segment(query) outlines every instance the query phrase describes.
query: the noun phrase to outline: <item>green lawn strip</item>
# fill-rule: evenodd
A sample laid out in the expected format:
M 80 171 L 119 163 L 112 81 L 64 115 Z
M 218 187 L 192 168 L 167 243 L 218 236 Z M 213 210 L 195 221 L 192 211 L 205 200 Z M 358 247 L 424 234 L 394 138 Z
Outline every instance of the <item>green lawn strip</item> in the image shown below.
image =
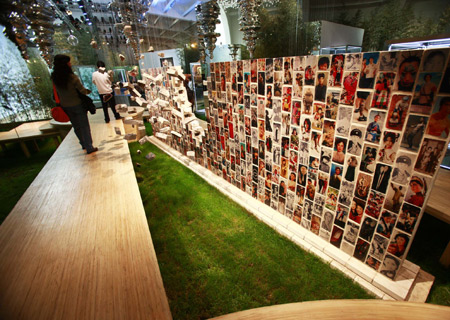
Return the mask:
M 39 152 L 35 152 L 31 151 L 31 158 L 26 158 L 18 143 L 7 144 L 7 150 L 2 152 L 0 159 L 0 220 L 1 224 L 26 190 L 56 150 L 56 146 L 52 138 L 47 138 L 37 142 L 40 150 Z M 28 148 L 32 151 L 31 142 Z
M 450 306 L 450 270 L 442 266 L 439 262 L 441 256 L 450 240 L 450 225 L 437 219 L 430 215 L 424 214 L 415 237 L 411 246 L 411 249 L 407 257 L 408 260 L 418 265 L 427 272 L 435 276 L 435 281 L 427 299 L 428 303 Z
M 263 306 L 303 301 L 330 299 L 359 299 L 374 298 L 355 283 L 314 256 L 305 252 L 296 245 L 256 219 L 244 209 L 209 185 L 194 173 L 168 156 L 153 145 L 147 143 L 143 146 L 133 142 L 130 149 L 134 163 L 139 162 L 141 167 L 135 166 L 136 173 L 163 279 L 174 319 L 192 319 L 205 318 Z M 157 156 L 154 160 L 148 161 L 142 157 L 149 152 L 153 152 Z M 136 149 L 143 151 L 141 155 L 137 154 Z

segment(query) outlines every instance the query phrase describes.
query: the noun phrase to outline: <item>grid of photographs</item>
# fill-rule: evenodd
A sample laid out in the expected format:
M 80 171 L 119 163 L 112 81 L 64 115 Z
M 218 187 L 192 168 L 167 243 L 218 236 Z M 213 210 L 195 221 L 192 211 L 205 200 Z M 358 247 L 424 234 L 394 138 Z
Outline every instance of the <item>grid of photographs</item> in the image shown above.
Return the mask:
M 447 149 L 450 126 L 450 82 L 449 49 L 422 50 L 291 57 L 212 63 L 207 83 L 209 106 L 206 110 L 208 128 L 201 142 L 192 146 L 198 162 L 257 199 L 389 278 L 394 279 L 406 256 L 419 223 L 426 198 L 429 194 L 434 177 Z M 192 142 L 192 133 L 187 133 L 187 144 Z

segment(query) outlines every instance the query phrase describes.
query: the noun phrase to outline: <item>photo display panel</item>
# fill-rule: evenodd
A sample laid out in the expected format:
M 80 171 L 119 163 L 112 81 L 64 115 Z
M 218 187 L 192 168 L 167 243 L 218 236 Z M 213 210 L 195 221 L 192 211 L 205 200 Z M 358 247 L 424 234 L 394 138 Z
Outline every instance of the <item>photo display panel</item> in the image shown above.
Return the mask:
M 192 133 L 185 131 L 186 141 L 196 152 L 196 161 L 265 204 L 389 278 L 394 280 L 409 250 L 438 169 L 447 149 L 450 125 L 450 80 L 449 49 L 356 53 L 329 55 L 290 57 L 211 63 L 207 86 L 209 103 L 206 112 L 208 127 L 200 143 L 192 143 Z

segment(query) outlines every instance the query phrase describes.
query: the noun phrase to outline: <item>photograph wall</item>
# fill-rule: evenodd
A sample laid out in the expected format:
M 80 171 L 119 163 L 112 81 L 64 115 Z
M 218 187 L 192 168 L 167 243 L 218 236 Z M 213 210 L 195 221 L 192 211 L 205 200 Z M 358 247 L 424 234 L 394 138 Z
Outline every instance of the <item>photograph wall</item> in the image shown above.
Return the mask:
M 440 163 L 447 149 L 450 124 L 450 74 L 448 49 L 361 53 L 294 57 L 211 63 L 207 86 L 209 105 L 206 109 L 208 128 L 200 138 L 189 132 L 189 127 L 177 124 L 179 135 L 170 144 L 182 152 L 195 151 L 196 161 L 265 204 L 389 278 L 394 280 L 410 247 Z

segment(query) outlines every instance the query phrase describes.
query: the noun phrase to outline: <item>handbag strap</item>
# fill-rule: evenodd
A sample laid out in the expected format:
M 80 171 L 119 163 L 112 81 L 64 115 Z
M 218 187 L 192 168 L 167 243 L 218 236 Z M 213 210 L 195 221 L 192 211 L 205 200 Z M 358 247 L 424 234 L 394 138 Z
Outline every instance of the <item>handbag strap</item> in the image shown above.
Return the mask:
M 57 105 L 59 105 L 60 104 L 60 100 L 55 86 L 53 82 L 53 88 L 54 98 Z

